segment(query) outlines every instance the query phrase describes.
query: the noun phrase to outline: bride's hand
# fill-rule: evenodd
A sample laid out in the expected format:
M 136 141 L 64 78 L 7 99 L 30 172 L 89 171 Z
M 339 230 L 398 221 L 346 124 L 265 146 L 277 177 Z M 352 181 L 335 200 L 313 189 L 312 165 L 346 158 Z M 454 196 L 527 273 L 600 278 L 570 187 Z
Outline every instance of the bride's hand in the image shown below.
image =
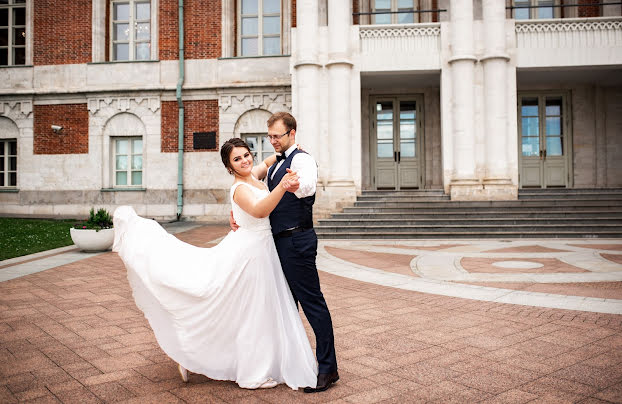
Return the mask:
M 304 149 L 300 144 L 296 144 L 297 148 L 301 151 L 305 151 Z

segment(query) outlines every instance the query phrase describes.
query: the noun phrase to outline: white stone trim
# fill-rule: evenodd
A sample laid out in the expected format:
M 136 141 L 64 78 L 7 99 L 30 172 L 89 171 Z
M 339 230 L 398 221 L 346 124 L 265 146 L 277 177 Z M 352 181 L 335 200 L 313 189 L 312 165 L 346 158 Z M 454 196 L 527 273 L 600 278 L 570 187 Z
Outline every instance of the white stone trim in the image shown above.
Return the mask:
M 361 39 L 368 38 L 386 38 L 405 37 L 428 36 L 440 36 L 441 29 L 440 28 L 440 23 L 427 23 L 425 24 L 417 24 L 416 26 L 410 25 L 384 25 L 380 26 L 376 25 L 362 25 L 359 29 L 359 36 Z
M 616 31 L 622 29 L 622 18 L 616 18 L 606 17 L 600 19 L 590 18 L 556 20 L 529 20 L 525 21 L 521 20 L 516 21 L 515 28 L 515 33 L 530 33 L 553 32 L 588 31 L 614 30 Z
M 274 112 L 282 111 L 284 109 L 291 111 L 292 100 L 291 93 L 280 93 L 241 94 L 229 95 L 221 95 L 219 98 L 219 108 L 222 113 L 227 112 L 230 108 L 234 111 L 240 111 L 244 112 L 251 109 L 262 109 Z M 274 108 L 278 105 L 283 107 L 281 108 Z
M 129 111 L 131 102 L 137 105 L 142 104 L 145 100 L 148 104 L 148 108 L 154 113 L 160 108 L 160 100 L 156 97 L 101 97 L 99 98 L 94 98 L 88 99 L 88 110 L 91 115 L 95 115 L 102 108 L 113 105 L 111 106 L 118 111 L 123 112 Z
M 3 116 L 15 121 L 19 119 L 30 118 L 32 114 L 33 108 L 33 104 L 31 100 L 13 100 L 11 101 L 0 101 L 0 116 Z

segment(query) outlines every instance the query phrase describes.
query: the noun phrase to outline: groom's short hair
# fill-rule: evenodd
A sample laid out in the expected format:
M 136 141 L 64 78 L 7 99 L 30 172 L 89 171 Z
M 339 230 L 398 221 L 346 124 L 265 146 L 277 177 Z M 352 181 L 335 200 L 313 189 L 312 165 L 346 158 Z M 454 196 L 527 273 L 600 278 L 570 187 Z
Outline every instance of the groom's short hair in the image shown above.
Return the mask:
M 285 126 L 286 126 L 288 130 L 296 130 L 297 126 L 296 120 L 290 113 L 286 112 L 277 112 L 270 117 L 267 122 L 267 126 L 269 127 L 281 120 Z

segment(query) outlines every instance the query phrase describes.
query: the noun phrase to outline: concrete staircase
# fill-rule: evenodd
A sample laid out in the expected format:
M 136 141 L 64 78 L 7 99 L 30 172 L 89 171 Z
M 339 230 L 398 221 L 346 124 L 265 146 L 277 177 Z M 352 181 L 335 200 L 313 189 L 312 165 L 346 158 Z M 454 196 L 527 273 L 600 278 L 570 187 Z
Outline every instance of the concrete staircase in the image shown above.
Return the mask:
M 328 219 L 321 219 L 315 228 L 319 238 L 336 239 L 384 238 L 393 239 L 444 238 L 589 238 L 622 237 L 622 189 L 520 189 L 518 201 L 493 201 L 475 202 L 453 201 L 440 190 L 386 191 L 363 191 L 352 207 L 345 208 L 343 212 L 334 214 Z

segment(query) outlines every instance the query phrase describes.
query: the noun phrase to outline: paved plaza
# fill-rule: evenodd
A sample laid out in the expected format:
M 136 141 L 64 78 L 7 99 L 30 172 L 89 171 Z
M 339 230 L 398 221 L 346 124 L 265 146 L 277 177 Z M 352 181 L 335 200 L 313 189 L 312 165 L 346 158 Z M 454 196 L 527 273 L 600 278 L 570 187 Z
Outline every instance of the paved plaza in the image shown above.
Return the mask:
M 408 403 L 412 402 L 561 403 L 622 402 L 622 240 L 586 239 L 558 240 L 320 240 L 318 263 L 323 290 L 333 317 L 341 381 L 326 392 L 308 395 L 282 386 L 266 390 L 245 390 L 230 382 L 216 381 L 192 374 L 187 385 L 180 380 L 175 363 L 160 350 L 145 319 L 134 303 L 124 267 L 116 253 L 87 254 L 77 251 L 73 246 L 0 262 L 0 403 L 24 402 L 241 403 Z M 183 241 L 210 248 L 229 231 L 226 227 L 181 223 L 167 227 Z M 313 334 L 303 316 L 313 346 Z

